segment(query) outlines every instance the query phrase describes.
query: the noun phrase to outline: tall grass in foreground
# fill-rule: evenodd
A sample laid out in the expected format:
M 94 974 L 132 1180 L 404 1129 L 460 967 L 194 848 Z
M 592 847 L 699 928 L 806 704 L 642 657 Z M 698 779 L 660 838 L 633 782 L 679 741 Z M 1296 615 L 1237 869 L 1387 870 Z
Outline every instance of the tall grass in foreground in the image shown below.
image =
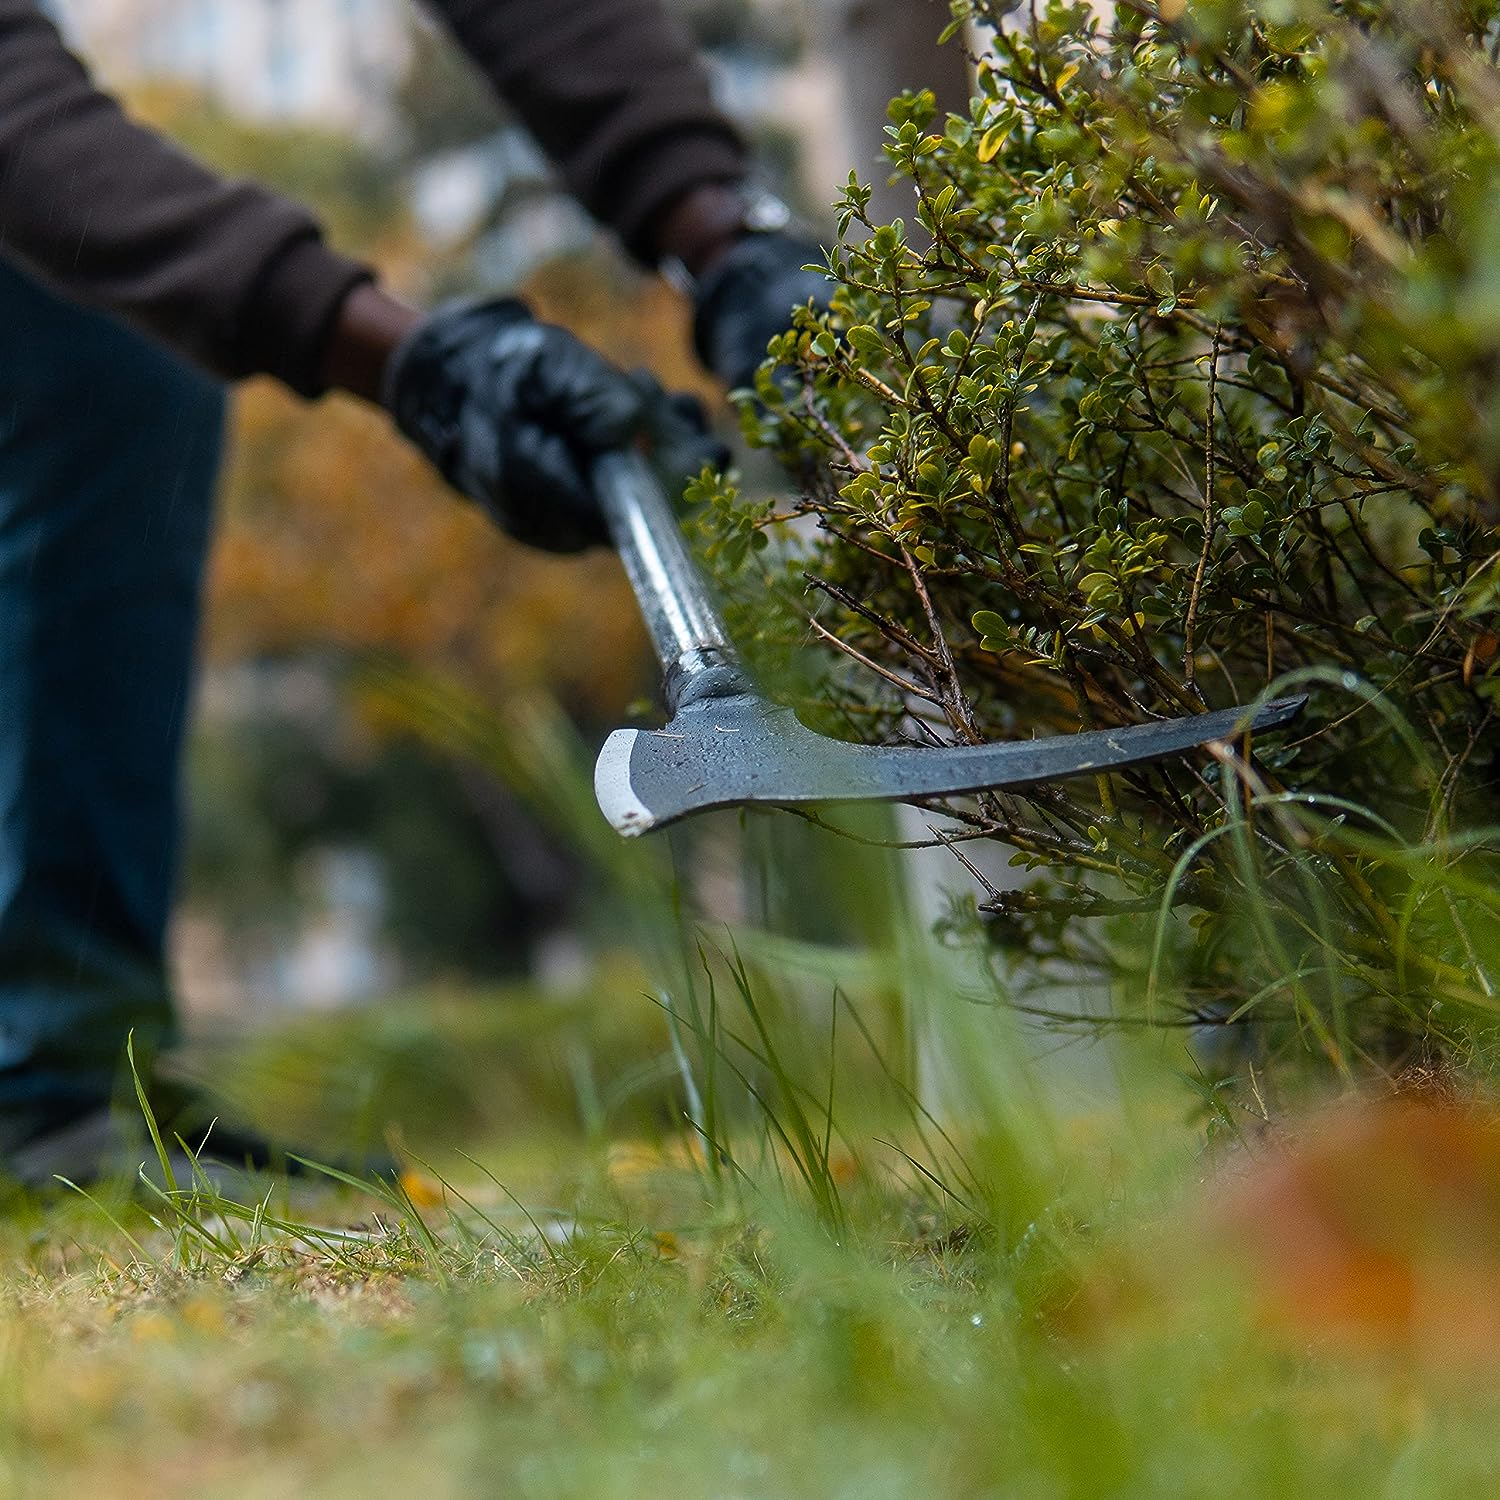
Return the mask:
M 976 924 L 949 923 L 939 941 L 886 809 L 847 812 L 838 831 L 772 813 L 699 819 L 658 840 L 621 841 L 608 831 L 594 806 L 587 755 L 557 715 L 535 699 L 499 713 L 446 686 L 386 667 L 365 678 L 369 702 L 448 750 L 471 757 L 527 797 L 559 836 L 573 841 L 595 873 L 581 916 L 597 946 L 623 945 L 639 958 L 651 1003 L 667 1022 L 679 1093 L 674 1106 L 700 1146 L 713 1189 L 735 1195 L 750 1180 L 746 1152 L 774 1173 L 791 1173 L 832 1224 L 843 1217 L 834 1156 L 849 1170 L 864 1139 L 893 1130 L 916 1178 L 959 1202 L 985 1196 L 945 1124 L 959 1118 L 969 1138 L 1013 1141 L 1006 1154 L 1017 1164 L 1031 1159 L 1050 1130 L 1004 971 Z M 733 910 L 706 917 L 697 904 L 701 869 L 714 861 L 734 868 L 740 883 Z

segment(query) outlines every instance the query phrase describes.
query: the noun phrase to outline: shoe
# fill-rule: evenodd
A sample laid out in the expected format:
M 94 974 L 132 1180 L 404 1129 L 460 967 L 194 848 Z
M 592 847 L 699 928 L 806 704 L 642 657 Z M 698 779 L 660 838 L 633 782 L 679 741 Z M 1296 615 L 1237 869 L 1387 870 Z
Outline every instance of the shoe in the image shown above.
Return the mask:
M 99 1106 L 65 1120 L 51 1122 L 9 1149 L 0 1160 L 0 1176 L 33 1190 L 65 1182 L 82 1188 L 106 1181 L 133 1182 L 142 1174 L 159 1188 L 168 1186 L 162 1164 L 142 1114 L 119 1106 Z M 245 1187 L 255 1177 L 274 1173 L 301 1174 L 309 1170 L 292 1154 L 252 1131 L 224 1124 L 207 1114 L 200 1100 L 173 1100 L 174 1109 L 152 1107 L 176 1187 L 187 1190 L 204 1177 L 222 1191 Z M 395 1165 L 385 1158 L 365 1158 L 356 1163 L 338 1162 L 328 1164 L 341 1173 L 368 1178 L 392 1173 Z

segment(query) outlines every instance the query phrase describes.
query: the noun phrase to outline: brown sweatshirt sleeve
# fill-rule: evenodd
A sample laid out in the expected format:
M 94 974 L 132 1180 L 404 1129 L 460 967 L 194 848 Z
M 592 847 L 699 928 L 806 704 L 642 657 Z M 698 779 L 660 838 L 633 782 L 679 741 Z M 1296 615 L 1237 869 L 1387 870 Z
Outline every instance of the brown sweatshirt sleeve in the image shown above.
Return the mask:
M 318 224 L 306 210 L 260 187 L 219 177 L 151 131 L 129 121 L 113 99 L 99 91 L 31 0 L 0 0 L 0 252 L 71 299 L 107 309 L 224 377 L 267 371 L 307 395 L 320 389 L 317 367 L 327 326 L 346 292 L 370 272 L 325 247 Z
M 427 0 L 506 101 L 514 107 L 563 174 L 569 189 L 595 216 L 615 229 L 631 252 L 648 263 L 659 253 L 651 234 L 660 213 L 695 185 L 742 180 L 747 167 L 745 149 L 734 129 L 712 102 L 708 78 L 688 30 L 666 12 L 660 0 Z

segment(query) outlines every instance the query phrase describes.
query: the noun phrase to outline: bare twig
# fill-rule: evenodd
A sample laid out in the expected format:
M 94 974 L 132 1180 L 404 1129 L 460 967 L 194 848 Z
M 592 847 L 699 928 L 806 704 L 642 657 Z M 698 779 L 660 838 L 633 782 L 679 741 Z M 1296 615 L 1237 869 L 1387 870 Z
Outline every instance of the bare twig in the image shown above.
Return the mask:
M 1221 330 L 1216 326 L 1210 351 L 1205 446 L 1205 464 L 1203 540 L 1191 588 L 1185 619 L 1183 665 L 1185 686 L 1202 700 L 1196 684 L 1196 626 L 1202 591 L 1212 552 L 1218 522 L 1215 481 L 1215 446 L 1217 383 Z

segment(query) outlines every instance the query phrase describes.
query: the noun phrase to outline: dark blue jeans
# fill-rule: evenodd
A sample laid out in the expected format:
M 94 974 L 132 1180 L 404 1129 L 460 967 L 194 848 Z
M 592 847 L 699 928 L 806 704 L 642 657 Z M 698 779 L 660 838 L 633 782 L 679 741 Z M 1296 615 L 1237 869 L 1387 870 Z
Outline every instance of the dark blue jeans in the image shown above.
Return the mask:
M 147 1043 L 170 1036 L 173 1013 L 162 959 L 178 842 L 178 775 L 224 411 L 222 387 L 105 317 L 63 302 L 0 258 L 0 1145 L 109 1097 L 131 1027 Z

